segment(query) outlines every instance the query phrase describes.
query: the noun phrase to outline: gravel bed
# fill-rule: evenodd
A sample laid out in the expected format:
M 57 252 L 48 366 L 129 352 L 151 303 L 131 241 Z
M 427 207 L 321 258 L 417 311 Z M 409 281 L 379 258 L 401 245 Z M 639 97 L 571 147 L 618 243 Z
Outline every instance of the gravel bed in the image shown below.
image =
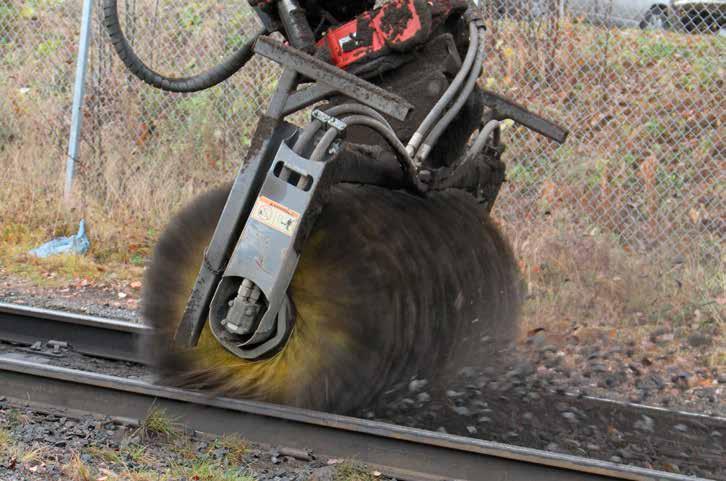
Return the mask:
M 109 285 L 98 286 L 84 285 L 71 286 L 57 289 L 39 288 L 14 279 L 0 285 L 0 302 L 89 315 L 132 322 L 142 322 L 138 313 L 140 289 L 113 287 Z
M 443 384 L 415 379 L 390 391 L 376 408 L 358 414 L 365 418 L 548 451 L 562 453 L 711 479 L 726 480 L 726 419 L 695 415 L 666 409 L 633 405 L 587 397 L 568 386 L 553 387 L 536 376 L 533 365 L 521 364 L 502 374 L 492 369 L 481 371 L 467 368 Z
M 214 438 L 173 425 L 171 433 L 147 433 L 148 427 L 131 421 L 97 417 L 67 412 L 41 409 L 11 403 L 0 397 L 0 436 L 5 436 L 0 445 L 0 479 L 4 481 L 62 481 L 84 479 L 90 480 L 177 481 L 181 480 L 210 481 L 355 481 L 391 480 L 372 469 L 339 459 L 317 458 L 314 453 L 302 452 L 285 448 L 252 444 L 236 438 Z
M 542 330 L 529 333 L 519 344 L 471 361 L 470 367 L 459 368 L 438 380 L 412 379 L 390 390 L 377 405 L 357 413 L 361 417 L 415 427 L 651 468 L 677 473 L 726 480 L 726 420 L 705 417 L 681 416 L 678 410 L 726 418 L 726 373 L 702 366 L 693 361 L 700 342 L 714 342 L 708 339 L 680 339 L 666 331 L 656 331 L 641 342 L 618 345 L 607 335 L 585 336 L 581 328 L 573 326 L 572 332 L 552 334 Z M 123 315 L 110 316 L 127 320 L 138 320 L 135 309 L 125 309 L 114 292 L 97 292 L 81 302 L 74 296 L 60 300 L 36 292 L 33 296 L 16 290 L 12 295 L 0 290 L 0 302 L 16 302 L 105 316 L 110 308 Z M 132 365 L 120 367 L 69 355 L 64 361 L 71 367 L 148 379 L 148 372 Z M 595 401 L 589 397 L 610 399 L 622 403 L 660 408 L 639 409 Z

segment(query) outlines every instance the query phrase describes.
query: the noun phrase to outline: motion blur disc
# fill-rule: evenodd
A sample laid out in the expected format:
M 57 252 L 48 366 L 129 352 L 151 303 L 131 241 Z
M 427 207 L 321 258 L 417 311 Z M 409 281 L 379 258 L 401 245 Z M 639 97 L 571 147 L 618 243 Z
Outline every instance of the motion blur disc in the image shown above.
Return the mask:
M 462 191 L 447 191 L 422 197 L 372 186 L 342 184 L 335 186 L 303 250 L 301 260 L 288 292 L 296 313 L 295 325 L 285 346 L 271 359 L 246 362 L 222 348 L 206 326 L 196 348 L 186 353 L 173 352 L 170 342 L 194 284 L 203 256 L 230 191 L 225 187 L 200 196 L 174 218 L 159 241 L 146 277 L 142 315 L 156 329 L 145 350 L 152 353 L 163 382 L 210 392 L 344 414 L 368 405 L 390 386 L 414 375 L 431 380 L 459 357 L 474 354 L 483 335 L 506 343 L 514 337 L 520 300 L 519 279 L 510 247 L 475 200 Z

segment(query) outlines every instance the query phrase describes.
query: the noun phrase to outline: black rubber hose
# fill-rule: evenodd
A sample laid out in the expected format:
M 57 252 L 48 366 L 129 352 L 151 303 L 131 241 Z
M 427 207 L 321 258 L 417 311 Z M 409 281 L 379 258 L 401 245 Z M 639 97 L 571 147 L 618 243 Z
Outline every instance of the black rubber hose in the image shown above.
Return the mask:
M 266 33 L 265 29 L 260 30 L 236 52 L 214 67 L 202 73 L 190 77 L 174 78 L 164 76 L 152 70 L 138 57 L 129 44 L 122 30 L 119 19 L 117 0 L 103 0 L 104 20 L 105 27 L 111 39 L 113 46 L 121 60 L 132 73 L 141 80 L 150 85 L 165 91 L 184 93 L 196 92 L 207 89 L 226 80 L 243 67 L 254 55 L 254 46 L 257 39 Z

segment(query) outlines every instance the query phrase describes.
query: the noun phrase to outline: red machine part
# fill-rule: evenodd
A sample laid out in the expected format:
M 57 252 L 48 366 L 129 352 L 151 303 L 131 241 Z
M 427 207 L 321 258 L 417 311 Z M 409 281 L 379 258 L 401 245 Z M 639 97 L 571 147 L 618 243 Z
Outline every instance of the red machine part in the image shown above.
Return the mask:
M 447 18 L 456 11 L 464 11 L 467 7 L 467 0 L 395 0 L 378 9 L 363 13 L 355 19 L 338 27 L 330 29 L 318 43 L 318 47 L 328 49 L 331 63 L 344 69 L 354 64 L 364 63 L 392 51 L 406 51 L 425 42 L 429 37 L 435 21 Z

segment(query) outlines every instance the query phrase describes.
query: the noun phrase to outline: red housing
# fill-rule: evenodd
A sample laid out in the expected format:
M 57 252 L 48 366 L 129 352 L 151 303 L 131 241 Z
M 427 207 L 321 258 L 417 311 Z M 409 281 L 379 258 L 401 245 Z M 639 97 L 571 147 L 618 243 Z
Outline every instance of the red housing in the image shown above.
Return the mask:
M 447 18 L 454 10 L 466 10 L 466 2 L 462 0 L 395 0 L 378 9 L 366 12 L 355 19 L 338 27 L 329 30 L 325 36 L 318 43 L 318 47 L 327 49 L 333 64 L 344 69 L 356 63 L 362 63 L 392 51 L 405 51 L 423 43 L 429 38 L 432 27 L 432 14 L 438 18 Z

